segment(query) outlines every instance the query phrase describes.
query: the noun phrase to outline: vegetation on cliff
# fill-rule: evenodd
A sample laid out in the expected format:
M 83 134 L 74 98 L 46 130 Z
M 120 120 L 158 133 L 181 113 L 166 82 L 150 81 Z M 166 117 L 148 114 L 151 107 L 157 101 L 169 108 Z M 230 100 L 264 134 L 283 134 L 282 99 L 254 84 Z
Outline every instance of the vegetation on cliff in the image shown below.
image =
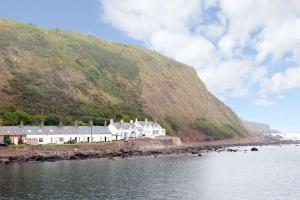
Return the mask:
M 0 23 L 0 122 L 5 125 L 18 124 L 21 119 L 26 124 L 38 124 L 43 110 L 45 118 L 50 118 L 49 124 L 62 120 L 66 124 L 70 124 L 75 120 L 79 120 L 85 123 L 91 119 L 98 124 L 102 124 L 110 118 L 129 120 L 131 118 L 147 118 L 158 121 L 167 129 L 169 134 L 178 135 L 184 139 L 191 132 L 197 132 L 201 138 L 208 136 L 214 138 L 222 138 L 244 136 L 247 132 L 240 120 L 229 108 L 207 91 L 206 87 L 198 77 L 193 68 L 165 57 L 155 52 L 132 46 L 101 40 L 94 37 L 68 31 L 62 31 L 57 29 L 51 30 L 39 27 L 35 25 L 19 23 L 3 18 Z M 220 131 L 216 133 L 212 129 L 202 125 L 202 118 L 209 122 L 209 127 L 216 127 Z

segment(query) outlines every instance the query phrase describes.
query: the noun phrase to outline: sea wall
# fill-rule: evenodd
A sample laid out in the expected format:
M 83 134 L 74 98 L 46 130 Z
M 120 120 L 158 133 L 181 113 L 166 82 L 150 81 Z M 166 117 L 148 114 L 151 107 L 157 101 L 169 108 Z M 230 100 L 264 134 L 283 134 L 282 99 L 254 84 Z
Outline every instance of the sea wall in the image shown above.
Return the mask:
M 172 148 L 180 147 L 182 145 L 180 139 L 172 137 L 163 137 L 155 139 L 139 139 L 126 142 L 120 141 L 111 142 L 103 143 L 93 143 L 62 145 L 49 145 L 29 146 L 31 145 L 16 146 L 0 147 L 0 159 L 7 159 L 11 161 L 28 161 L 32 160 L 43 161 L 70 159 L 95 158 L 108 157 L 123 157 L 128 155 L 132 156 L 136 155 L 140 155 L 156 150 Z

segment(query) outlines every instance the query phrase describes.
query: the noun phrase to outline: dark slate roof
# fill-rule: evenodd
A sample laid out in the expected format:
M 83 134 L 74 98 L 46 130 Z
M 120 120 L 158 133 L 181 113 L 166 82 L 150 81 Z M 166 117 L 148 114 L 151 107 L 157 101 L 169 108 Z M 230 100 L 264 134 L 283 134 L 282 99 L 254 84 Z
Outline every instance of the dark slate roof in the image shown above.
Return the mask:
M 130 123 L 124 123 L 114 122 L 113 125 L 118 129 L 123 129 L 127 130 L 131 128 L 132 127 L 133 129 L 134 124 Z
M 63 127 L 55 126 L 42 126 L 44 127 L 36 126 L 22 126 L 24 127 L 16 126 L 0 126 L 0 135 L 19 135 L 23 134 L 24 135 L 28 134 L 33 135 L 47 134 L 51 135 L 66 134 L 91 134 L 91 127 L 89 126 L 77 126 L 79 127 L 71 126 L 61 126 Z M 106 126 L 93 126 L 92 129 L 92 133 L 95 134 L 111 134 Z
M 150 126 L 151 125 L 155 127 L 160 127 L 160 124 L 156 123 L 158 122 L 146 121 L 148 122 L 144 121 L 137 121 L 136 123 L 143 127 L 144 126 Z
M 128 123 L 114 122 L 113 125 L 118 129 L 130 130 L 128 129 L 133 128 L 134 128 L 134 126 L 138 125 L 142 127 L 147 126 L 153 126 L 155 128 L 161 128 L 160 124 L 156 122 L 148 121 L 147 122 L 143 121 L 137 121 L 134 123 Z

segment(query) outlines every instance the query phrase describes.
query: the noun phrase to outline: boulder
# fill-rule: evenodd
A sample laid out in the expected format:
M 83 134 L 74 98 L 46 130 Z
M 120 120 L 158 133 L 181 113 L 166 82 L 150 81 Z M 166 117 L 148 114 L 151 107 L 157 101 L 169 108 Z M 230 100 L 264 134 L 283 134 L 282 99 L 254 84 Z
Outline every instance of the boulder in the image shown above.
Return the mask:
M 11 163 L 10 162 L 10 160 L 5 158 L 1 158 L 0 161 L 0 163 L 7 164 Z
M 229 148 L 228 150 L 227 148 L 227 152 L 237 152 L 237 149 L 233 149 Z
M 253 147 L 252 146 L 251 151 L 257 151 L 259 150 L 255 147 Z

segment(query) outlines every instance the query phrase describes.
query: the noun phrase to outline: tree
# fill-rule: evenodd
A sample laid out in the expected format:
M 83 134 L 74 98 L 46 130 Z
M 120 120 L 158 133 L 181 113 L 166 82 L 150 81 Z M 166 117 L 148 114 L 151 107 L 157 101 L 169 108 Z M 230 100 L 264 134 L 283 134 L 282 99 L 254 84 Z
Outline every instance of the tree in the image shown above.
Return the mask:
M 29 114 L 25 112 L 20 110 L 16 110 L 14 113 L 16 120 L 20 123 L 22 121 L 26 124 L 31 124 L 32 122 L 32 116 Z
M 11 145 L 12 143 L 11 139 L 9 135 L 4 135 L 4 143 L 8 145 Z
M 45 119 L 45 125 L 54 125 L 58 126 L 61 120 L 62 119 L 58 116 L 53 114 L 48 115 Z

